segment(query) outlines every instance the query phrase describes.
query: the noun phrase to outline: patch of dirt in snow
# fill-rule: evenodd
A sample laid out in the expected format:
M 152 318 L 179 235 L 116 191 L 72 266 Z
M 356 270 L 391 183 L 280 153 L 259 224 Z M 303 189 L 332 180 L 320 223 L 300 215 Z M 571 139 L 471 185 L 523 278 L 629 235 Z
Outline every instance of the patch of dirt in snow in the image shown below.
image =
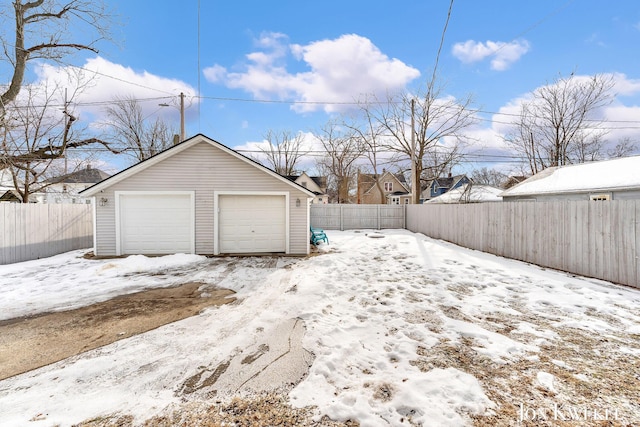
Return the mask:
M 233 291 L 211 287 L 200 283 L 192 282 L 170 288 L 153 289 L 121 296 L 102 302 L 77 309 L 34 316 L 0 321 L 0 380 L 32 370 L 99 347 L 118 341 L 197 314 L 206 307 L 231 303 L 236 298 L 229 298 Z
M 175 426 L 188 427 L 212 427 L 227 426 L 250 427 L 285 426 L 349 427 L 359 427 L 359 423 L 351 421 L 341 422 L 332 421 L 325 416 L 316 421 L 317 414 L 312 407 L 304 408 L 294 408 L 289 405 L 283 393 L 270 393 L 251 397 L 237 397 L 226 403 L 219 402 L 211 403 L 189 403 L 172 407 L 163 414 L 137 423 L 131 416 L 120 416 L 116 415 L 87 420 L 73 427 L 171 427 Z
M 475 321 L 488 330 L 500 333 L 520 342 L 540 346 L 539 352 L 510 360 L 505 363 L 498 363 L 473 349 L 478 344 L 474 339 L 464 337 L 455 342 L 442 340 L 430 349 L 419 345 L 415 360 L 409 362 L 424 372 L 437 368 L 453 367 L 477 377 L 487 395 L 497 406 L 492 415 L 472 416 L 474 426 L 510 426 L 514 425 L 533 426 L 631 426 L 640 425 L 640 358 L 636 357 L 640 349 L 639 336 L 622 333 L 604 334 L 567 327 L 556 327 L 551 322 L 531 314 L 516 318 L 505 315 L 496 315 Z M 554 331 L 555 338 L 545 339 L 515 330 L 510 324 L 514 322 L 526 321 L 543 330 Z M 543 386 L 536 378 L 540 372 L 550 373 L 554 378 L 555 392 Z

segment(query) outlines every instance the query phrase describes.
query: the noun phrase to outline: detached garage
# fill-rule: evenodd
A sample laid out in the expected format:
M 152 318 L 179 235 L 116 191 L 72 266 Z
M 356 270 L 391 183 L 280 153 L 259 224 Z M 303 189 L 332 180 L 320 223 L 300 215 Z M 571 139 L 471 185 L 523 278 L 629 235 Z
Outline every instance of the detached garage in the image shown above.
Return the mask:
M 197 135 L 149 159 L 131 167 L 83 191 L 82 195 L 94 197 L 94 253 L 98 256 L 112 256 L 134 254 L 156 255 L 175 253 L 192 253 L 208 255 L 243 254 L 278 254 L 305 255 L 309 253 L 309 202 L 314 197 L 313 193 L 227 147 L 202 135 Z

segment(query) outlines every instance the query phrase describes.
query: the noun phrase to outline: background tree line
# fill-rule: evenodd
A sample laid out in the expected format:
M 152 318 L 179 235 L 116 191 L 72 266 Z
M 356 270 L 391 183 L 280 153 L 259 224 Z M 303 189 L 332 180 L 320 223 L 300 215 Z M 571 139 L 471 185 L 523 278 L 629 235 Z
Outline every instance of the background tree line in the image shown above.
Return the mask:
M 132 162 L 143 161 L 173 144 L 175 129 L 160 118 L 146 116 L 138 100 L 131 96 L 115 97 L 105 109 L 106 119 L 98 133 L 75 111 L 74 100 L 91 82 L 84 71 L 70 71 L 66 81 L 36 86 L 24 81 L 29 65 L 35 60 L 61 64 L 75 52 L 98 53 L 98 44 L 108 41 L 113 17 L 104 2 L 91 0 L 36 1 L 13 0 L 11 9 L 1 9 L 2 18 L 14 25 L 3 29 L 0 38 L 3 48 L 2 67 L 12 71 L 0 89 L 0 170 L 9 173 L 22 201 L 28 202 L 30 194 L 43 190 L 48 184 L 48 178 L 80 167 L 98 155 L 86 155 L 86 147 L 129 156 Z M 331 193 L 336 201 L 347 202 L 353 193 L 358 173 L 381 174 L 384 169 L 407 176 L 414 169 L 419 188 L 431 179 L 445 175 L 465 160 L 466 149 L 478 142 L 471 139 L 469 129 L 480 121 L 471 96 L 456 98 L 448 95 L 434 72 L 421 88 L 388 94 L 383 100 L 371 95 L 363 97 L 349 112 L 333 116 L 325 125 L 307 135 L 287 130 L 266 130 L 261 153 L 251 154 L 260 162 L 284 175 L 294 175 L 300 172 L 302 162 L 311 157 L 316 161 L 303 166 L 327 177 Z M 560 77 L 531 93 L 520 105 L 518 114 L 513 117 L 504 139 L 514 156 L 522 160 L 519 174 L 531 175 L 547 167 L 628 155 L 636 150 L 636 142 L 627 138 L 616 142 L 608 141 L 604 124 L 595 113 L 613 101 L 613 79 L 609 76 L 578 77 L 573 74 L 567 77 Z M 503 177 L 502 172 L 484 167 L 471 174 L 476 182 L 496 185 Z M 70 28 L 83 28 L 72 34 Z
M 468 131 L 479 119 L 471 97 L 456 99 L 446 95 L 443 87 L 434 82 L 427 82 L 426 89 L 413 92 L 406 91 L 390 95 L 383 101 L 370 96 L 358 104 L 358 110 L 331 118 L 321 129 L 312 132 L 312 144 L 298 135 L 292 152 L 286 153 L 293 146 L 272 138 L 273 130 L 265 137 L 267 157 L 259 155 L 255 157 L 274 170 L 280 170 L 277 162 L 287 158 L 287 176 L 301 171 L 301 161 L 313 153 L 314 165 L 305 164 L 303 168 L 313 167 L 319 174 L 328 177 L 330 195 L 338 202 L 346 202 L 354 192 L 359 171 L 380 176 L 384 169 L 408 176 L 413 161 L 420 188 L 434 178 L 446 176 L 455 167 L 469 161 L 465 156 L 466 149 L 476 144 Z M 598 118 L 598 111 L 612 102 L 614 83 L 611 76 L 577 77 L 572 73 L 569 77 L 560 77 L 533 92 L 521 103 L 518 114 L 511 117 L 504 141 L 519 162 L 509 170 L 494 169 L 483 166 L 475 168 L 467 173 L 474 183 L 503 187 L 510 175 L 530 176 L 546 168 L 631 155 L 637 150 L 637 142 L 628 138 L 615 141 L 608 140 L 605 122 Z

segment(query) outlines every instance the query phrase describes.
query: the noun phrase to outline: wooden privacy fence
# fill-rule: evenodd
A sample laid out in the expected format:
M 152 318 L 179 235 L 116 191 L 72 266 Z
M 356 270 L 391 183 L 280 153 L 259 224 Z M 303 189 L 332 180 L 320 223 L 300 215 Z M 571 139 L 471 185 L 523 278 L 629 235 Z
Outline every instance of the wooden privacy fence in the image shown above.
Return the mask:
M 341 230 L 362 229 L 382 229 L 405 228 L 405 205 L 367 205 L 327 204 L 323 205 L 319 204 L 311 205 L 311 226 L 327 229 Z
M 407 229 L 462 246 L 577 274 L 632 286 L 640 287 L 639 277 L 640 267 L 638 250 L 640 246 L 639 226 L 640 216 L 640 201 L 629 200 L 603 202 L 585 201 L 519 202 L 443 205 L 412 205 L 407 207 Z
M 92 209 L 91 205 L 55 204 L 32 204 L 0 203 L 0 264 L 6 264 L 42 258 L 77 249 L 89 248 L 93 246 L 93 230 Z

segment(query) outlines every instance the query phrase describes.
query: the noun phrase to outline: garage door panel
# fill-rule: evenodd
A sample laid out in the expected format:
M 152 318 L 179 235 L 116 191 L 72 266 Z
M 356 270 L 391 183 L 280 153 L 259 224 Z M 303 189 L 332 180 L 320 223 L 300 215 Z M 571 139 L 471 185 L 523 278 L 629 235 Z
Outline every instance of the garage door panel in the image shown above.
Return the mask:
M 122 194 L 120 198 L 120 245 L 122 254 L 168 254 L 182 252 L 191 254 L 193 246 L 193 222 L 191 194 Z
M 286 196 L 245 195 L 220 195 L 219 200 L 219 253 L 248 253 L 271 252 L 286 252 Z

